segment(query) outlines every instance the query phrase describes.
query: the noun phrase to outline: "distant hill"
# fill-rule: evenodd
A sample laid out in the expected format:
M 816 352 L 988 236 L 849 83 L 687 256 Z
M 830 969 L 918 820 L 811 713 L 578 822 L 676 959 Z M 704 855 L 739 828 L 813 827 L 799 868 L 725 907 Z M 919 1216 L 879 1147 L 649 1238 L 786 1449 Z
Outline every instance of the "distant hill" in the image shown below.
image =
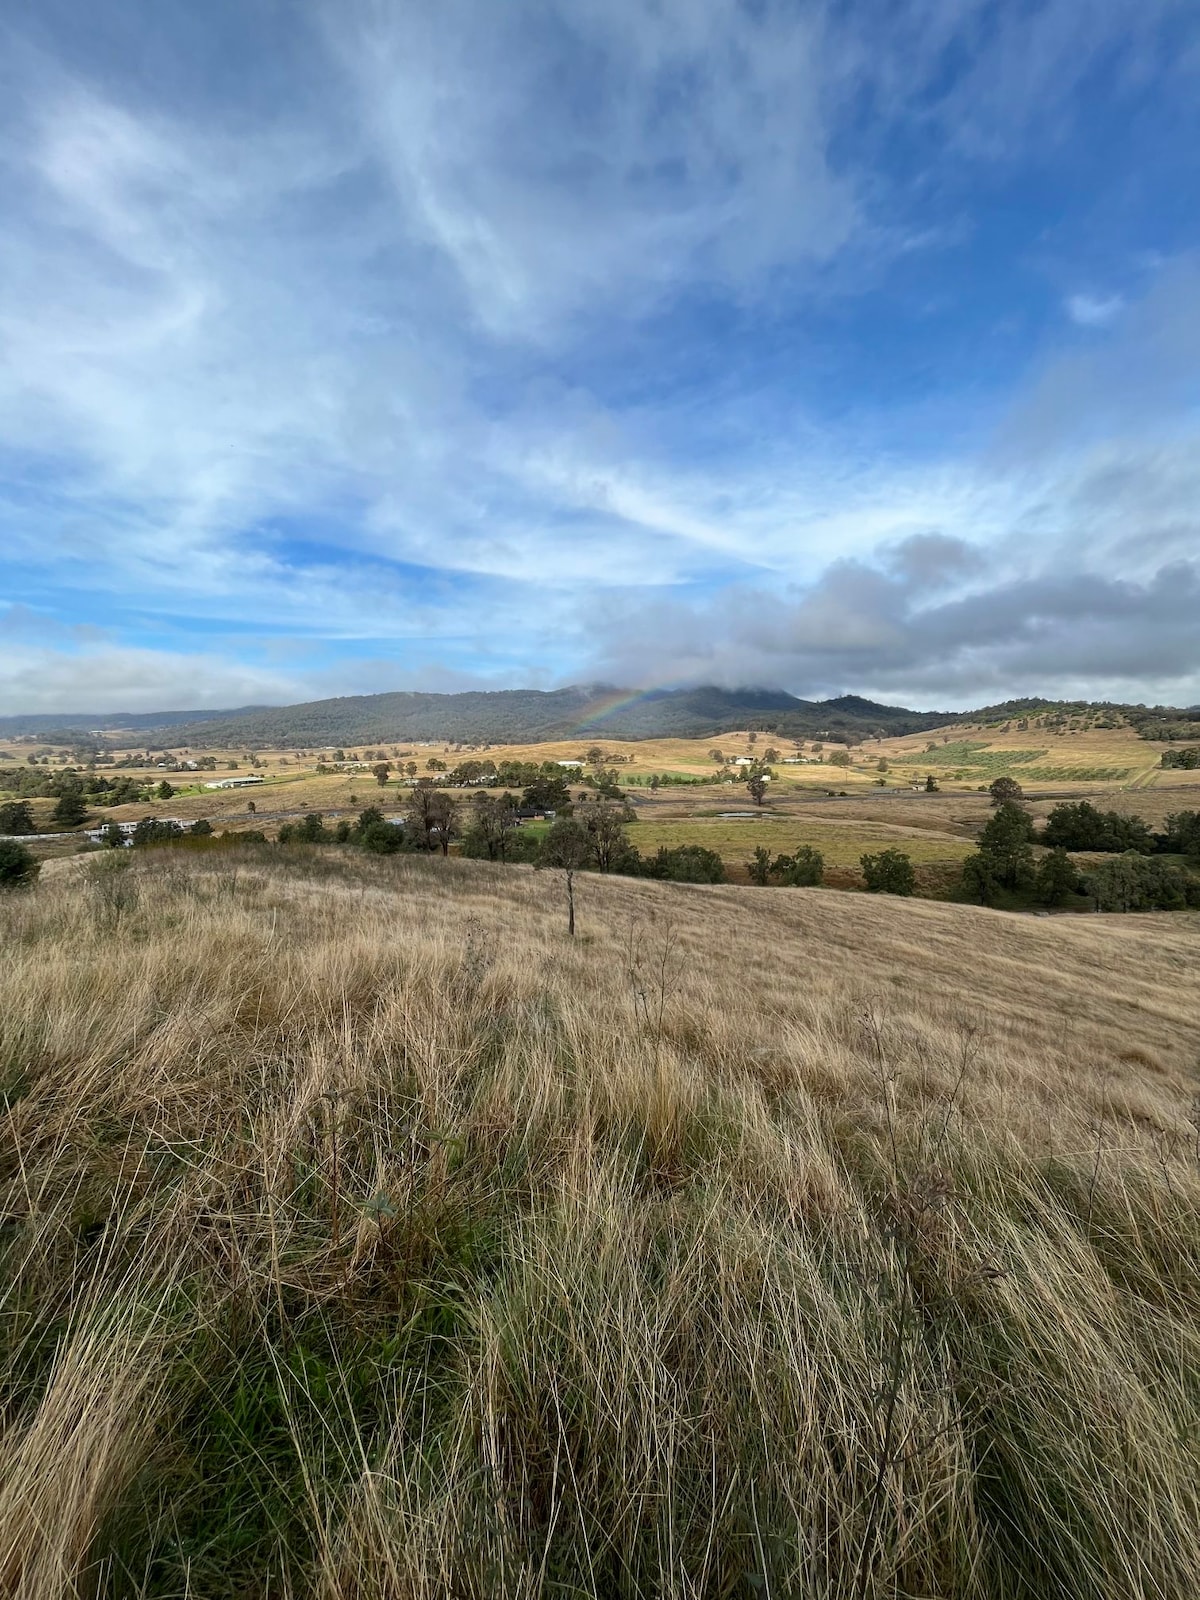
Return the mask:
M 59 746 L 97 742 L 97 735 L 130 736 L 155 747 L 276 747 L 311 748 L 427 740 L 472 743 L 527 743 L 574 738 L 634 740 L 667 737 L 714 737 L 750 727 L 783 737 L 855 742 L 872 737 L 919 733 L 962 720 L 996 724 L 1023 718 L 1111 718 L 1131 724 L 1143 737 L 1161 739 L 1195 738 L 1200 724 L 1200 710 L 1023 698 L 968 711 L 921 712 L 847 695 L 819 701 L 802 699 L 780 690 L 706 687 L 635 692 L 601 684 L 552 690 L 471 691 L 451 694 L 402 692 L 331 698 L 288 706 L 247 706 L 228 710 L 50 714 L 0 717 L 0 738 L 31 736 Z
M 141 713 L 119 712 L 115 713 L 83 712 L 26 714 L 0 716 L 0 737 L 34 736 L 53 743 L 72 743 L 91 737 L 100 731 L 112 732 L 154 730 L 167 726 L 175 727 L 249 715 L 272 708 L 251 705 L 233 709 L 176 710 Z
M 788 737 L 847 739 L 918 732 L 954 721 L 954 713 L 921 713 L 849 696 L 810 702 L 780 691 L 751 689 L 730 691 L 712 687 L 635 693 L 606 686 L 572 687 L 551 691 L 519 690 L 447 694 L 399 692 L 321 700 L 304 704 L 163 724 L 154 731 L 157 743 L 193 746 L 246 745 L 307 747 L 430 739 L 475 743 L 528 743 L 575 737 L 626 739 L 708 736 L 750 727 Z

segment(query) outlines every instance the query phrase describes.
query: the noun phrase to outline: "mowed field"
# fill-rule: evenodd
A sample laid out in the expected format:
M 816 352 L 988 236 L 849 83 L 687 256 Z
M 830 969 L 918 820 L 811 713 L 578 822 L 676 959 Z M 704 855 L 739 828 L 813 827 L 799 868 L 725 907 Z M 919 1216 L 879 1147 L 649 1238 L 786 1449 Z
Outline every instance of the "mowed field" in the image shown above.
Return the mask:
M 1200 1334 L 1199 917 L 1013 919 L 966 907 L 801 889 L 779 894 L 588 876 L 578 887 L 580 936 L 568 939 L 560 874 L 467 861 L 252 849 L 56 860 L 33 891 L 0 900 L 0 1046 L 6 1114 L 0 1133 L 0 1592 L 14 1600 L 288 1597 L 292 1600 L 641 1599 L 1193 1600 L 1200 1561 Z
M 1169 811 L 1200 807 L 1198 773 L 1159 767 L 1162 745 L 1139 739 L 1130 727 L 1057 729 L 1034 718 L 1027 729 L 957 725 L 930 735 L 874 741 L 855 747 L 849 768 L 819 758 L 812 741 L 797 742 L 745 731 L 702 740 L 609 741 L 580 740 L 480 749 L 433 744 L 347 749 L 349 759 L 379 752 L 396 767 L 415 762 L 419 776 L 440 780 L 429 759 L 452 765 L 464 759 L 548 761 L 580 760 L 597 745 L 628 785 L 639 820 L 631 835 L 644 855 L 663 845 L 700 844 L 720 853 L 734 882 L 741 879 L 756 844 L 781 854 L 807 843 L 821 850 L 837 884 L 855 883 L 860 855 L 891 847 L 906 851 L 915 862 L 920 892 L 937 892 L 957 868 L 990 813 L 985 787 L 996 775 L 1009 774 L 1023 784 L 1030 812 L 1039 823 L 1058 800 L 1086 797 L 1160 826 Z M 129 775 L 156 784 L 165 776 L 179 791 L 170 798 L 96 813 L 127 821 L 150 813 L 190 822 L 206 817 L 218 828 L 276 830 L 281 823 L 317 811 L 328 817 L 351 816 L 368 804 L 398 815 L 407 802 L 408 780 L 394 775 L 382 788 L 367 769 L 316 774 L 315 766 L 333 752 L 258 751 L 259 769 L 249 769 L 245 750 L 213 751 L 219 770 L 195 775 L 164 772 L 151 763 L 129 769 Z M 784 758 L 803 754 L 805 765 L 777 764 L 763 812 L 752 819 L 722 818 L 720 812 L 754 810 L 742 782 L 718 783 L 712 750 L 728 758 L 760 758 L 772 747 Z M 265 781 L 251 789 L 211 790 L 204 784 L 235 773 L 257 770 Z M 653 775 L 714 779 L 708 783 L 650 789 L 644 781 Z M 39 826 L 51 830 L 51 800 L 33 801 Z M 41 848 L 50 855 L 72 848 L 66 841 Z M 924 793 L 926 774 L 934 775 L 940 792 Z

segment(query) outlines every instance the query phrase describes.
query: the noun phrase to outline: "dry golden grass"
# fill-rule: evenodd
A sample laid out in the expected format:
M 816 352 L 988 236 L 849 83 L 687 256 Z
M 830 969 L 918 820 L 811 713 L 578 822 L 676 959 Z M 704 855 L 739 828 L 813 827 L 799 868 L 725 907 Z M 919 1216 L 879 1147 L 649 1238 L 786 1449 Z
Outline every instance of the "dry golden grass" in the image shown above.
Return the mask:
M 1200 1016 L 1196 916 L 1033 920 L 959 907 L 806 891 L 702 889 L 587 876 L 579 890 L 582 938 L 567 940 L 558 875 L 451 860 L 168 851 L 52 864 L 36 891 L 0 903 L 4 1088 L 0 1591 L 19 1600 L 72 1596 L 322 1596 L 322 1600 L 566 1596 L 1192 1599 L 1200 1558 L 1196 1441 L 1200 1434 L 1200 1132 L 1193 1123 Z

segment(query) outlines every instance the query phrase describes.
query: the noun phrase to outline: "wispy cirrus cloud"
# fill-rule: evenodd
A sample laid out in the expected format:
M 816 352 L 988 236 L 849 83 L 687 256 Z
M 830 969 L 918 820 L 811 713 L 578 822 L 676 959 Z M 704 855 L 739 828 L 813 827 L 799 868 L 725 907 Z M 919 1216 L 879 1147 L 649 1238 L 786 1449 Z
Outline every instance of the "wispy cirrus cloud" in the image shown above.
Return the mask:
M 239 5 L 114 7 L 103 20 L 66 0 L 8 25 L 0 107 L 0 595 L 59 621 L 104 627 L 107 644 L 46 637 L 42 694 L 131 704 L 178 660 L 180 681 L 265 700 L 347 685 L 367 662 L 380 687 L 431 675 L 523 681 L 648 671 L 664 677 L 815 672 L 808 655 L 758 651 L 729 618 L 791 593 L 832 608 L 847 568 L 893 575 L 888 551 L 965 543 L 987 566 L 954 575 L 961 596 L 1098 577 L 1155 595 L 1153 575 L 1194 552 L 1194 239 L 1150 224 L 1178 208 L 1128 210 L 1113 168 L 1151 174 L 1155 108 L 1188 117 L 1187 8 L 1161 3 L 908 6 L 617 4 L 507 5 L 481 25 L 477 5 L 301 4 L 283 25 L 271 6 Z M 886 654 L 827 652 L 828 677 L 846 688 L 891 682 L 936 700 L 936 673 L 953 669 L 929 636 L 928 673 L 889 677 Z M 639 655 L 619 621 L 642 606 L 694 621 L 695 638 Z M 1127 155 L 1092 154 L 1125 106 L 1139 108 Z M 0 700 L 14 709 L 35 687 L 27 671 L 0 676 Z M 1058 349 L 1051 314 L 1105 335 Z M 979 681 L 1018 667 L 989 633 Z M 950 603 L 931 567 L 904 603 Z M 289 660 L 263 657 L 254 630 L 295 644 Z M 1045 690 L 1069 679 L 1070 663 L 1047 650 Z M 105 651 L 127 682 L 90 672 L 91 651 Z M 870 636 L 841 599 L 845 628 Z

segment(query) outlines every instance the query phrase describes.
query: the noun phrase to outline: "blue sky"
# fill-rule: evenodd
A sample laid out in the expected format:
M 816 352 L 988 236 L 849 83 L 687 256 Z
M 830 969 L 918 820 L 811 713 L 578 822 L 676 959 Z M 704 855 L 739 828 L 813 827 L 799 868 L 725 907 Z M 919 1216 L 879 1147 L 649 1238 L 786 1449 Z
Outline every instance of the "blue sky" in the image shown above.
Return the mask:
M 950 707 L 1025 693 L 1200 701 L 1200 14 L 1193 0 L 742 0 L 204 0 L 0 3 L 0 712 L 217 706 L 381 689 L 723 682 Z

